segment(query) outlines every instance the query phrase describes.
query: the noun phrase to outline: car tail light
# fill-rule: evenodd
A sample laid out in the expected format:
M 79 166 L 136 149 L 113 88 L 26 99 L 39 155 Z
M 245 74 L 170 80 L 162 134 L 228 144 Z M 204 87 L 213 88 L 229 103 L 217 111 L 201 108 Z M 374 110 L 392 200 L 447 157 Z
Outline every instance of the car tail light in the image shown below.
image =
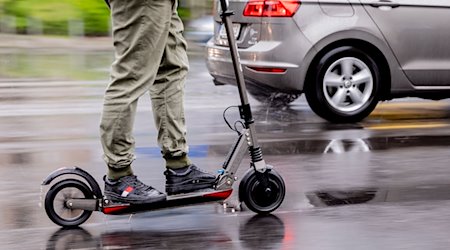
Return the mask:
M 296 0 L 250 0 L 245 7 L 243 15 L 245 16 L 260 17 L 292 17 L 298 9 L 300 5 L 300 1 Z

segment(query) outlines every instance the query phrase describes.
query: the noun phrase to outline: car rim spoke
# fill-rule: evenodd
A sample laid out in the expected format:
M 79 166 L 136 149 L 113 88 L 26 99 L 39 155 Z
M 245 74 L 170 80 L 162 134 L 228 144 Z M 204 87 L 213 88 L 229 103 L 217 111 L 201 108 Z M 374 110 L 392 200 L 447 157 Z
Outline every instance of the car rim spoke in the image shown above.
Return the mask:
M 325 76 L 325 77 L 324 81 L 326 86 L 331 87 L 339 87 L 343 85 L 343 83 L 342 76 L 339 75 L 333 72 L 330 73 Z
M 352 84 L 357 85 L 358 85 L 372 81 L 372 75 L 369 69 L 363 69 L 352 77 Z
M 346 97 L 346 90 L 342 89 L 344 88 L 339 88 L 333 96 L 332 99 L 333 104 L 337 105 L 341 105 L 344 101 Z
M 354 104 L 359 104 L 363 102 L 364 96 L 362 92 L 357 88 L 351 88 L 349 91 L 349 95 Z
M 353 73 L 353 68 L 354 64 L 353 60 L 349 58 L 346 58 L 341 61 L 341 64 L 342 74 L 345 78 L 349 78 L 352 77 Z

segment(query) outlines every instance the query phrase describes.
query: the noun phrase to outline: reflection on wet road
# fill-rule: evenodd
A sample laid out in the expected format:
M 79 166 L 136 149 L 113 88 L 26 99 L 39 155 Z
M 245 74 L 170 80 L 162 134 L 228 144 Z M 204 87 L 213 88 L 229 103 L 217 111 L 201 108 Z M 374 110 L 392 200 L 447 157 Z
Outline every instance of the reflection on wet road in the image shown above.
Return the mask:
M 386 202 L 404 202 L 417 201 L 450 200 L 450 184 L 434 185 L 430 184 L 428 185 L 405 187 L 378 187 L 350 190 L 324 190 L 312 192 L 308 192 L 306 195 L 312 205 L 319 207 L 324 206 L 331 206 L 346 205 L 367 203 Z
M 161 226 L 152 227 L 138 222 L 133 222 L 126 228 L 121 228 L 105 230 L 99 235 L 92 234 L 87 230 L 81 228 L 69 229 L 62 229 L 58 230 L 50 236 L 47 242 L 46 249 L 68 249 L 74 246 L 85 249 L 95 249 L 100 247 L 104 249 L 141 249 L 150 247 L 154 249 L 230 249 L 238 248 L 259 249 L 275 249 L 280 247 L 285 238 L 285 227 L 283 221 L 275 215 L 246 217 L 242 222 L 236 220 L 236 217 L 225 217 L 214 215 L 208 215 L 190 214 L 184 218 L 178 218 L 179 225 L 168 228 Z M 141 218 L 142 220 L 147 219 L 152 220 L 154 224 L 159 225 L 159 221 L 164 220 L 160 223 L 165 225 L 165 221 L 172 218 L 161 215 L 156 218 Z M 233 222 L 232 228 L 222 228 L 216 225 L 221 225 L 221 220 L 227 220 Z M 267 225 L 271 225 L 271 229 L 269 233 L 265 229 Z M 185 223 L 192 223 L 190 228 L 185 228 Z M 208 222 L 211 226 L 206 226 L 200 222 Z M 193 221 L 192 217 L 197 217 L 200 221 Z
M 2 132 L 0 136 L 0 203 L 2 207 L 0 237 L 2 249 L 280 249 L 448 249 L 450 242 L 446 233 L 450 228 L 450 178 L 449 157 L 450 135 L 450 103 L 446 101 L 434 102 L 411 99 L 382 103 L 370 117 L 358 124 L 330 124 L 314 115 L 302 97 L 290 106 L 282 109 L 262 106 L 252 100 L 258 134 L 268 163 L 274 165 L 284 178 L 287 186 L 286 202 L 271 216 L 256 216 L 248 210 L 233 212 L 217 204 L 212 204 L 142 213 L 131 216 L 107 216 L 97 213 L 79 229 L 61 230 L 50 221 L 39 204 L 48 186 L 41 190 L 39 184 L 47 174 L 59 167 L 76 165 L 90 172 L 100 184 L 104 171 L 98 135 L 98 128 L 103 92 L 107 83 L 105 79 L 57 80 L 30 79 L 26 80 L 0 79 L 0 128 Z M 214 87 L 201 58 L 192 57 L 191 70 L 186 88 L 186 111 L 191 155 L 194 161 L 204 169 L 216 171 L 221 165 L 236 135 L 223 123 L 222 112 L 226 107 L 238 104 L 237 90 L 230 86 Z M 149 98 L 144 97 L 140 100 L 135 128 L 137 158 L 134 168 L 141 179 L 159 189 L 164 190 L 163 162 L 159 155 Z M 247 158 L 238 173 L 239 177 L 249 167 Z M 231 111 L 226 115 L 231 121 L 239 116 L 237 111 Z M 236 191 L 229 201 L 230 206 L 237 203 Z

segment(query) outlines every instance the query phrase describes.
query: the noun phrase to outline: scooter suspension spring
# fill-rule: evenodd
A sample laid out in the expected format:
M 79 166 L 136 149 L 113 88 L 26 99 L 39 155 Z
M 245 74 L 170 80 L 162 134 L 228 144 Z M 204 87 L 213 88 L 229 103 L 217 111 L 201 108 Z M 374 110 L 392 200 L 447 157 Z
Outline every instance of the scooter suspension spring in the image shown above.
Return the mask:
M 249 147 L 249 150 L 252 162 L 258 162 L 263 160 L 263 156 L 261 147 Z

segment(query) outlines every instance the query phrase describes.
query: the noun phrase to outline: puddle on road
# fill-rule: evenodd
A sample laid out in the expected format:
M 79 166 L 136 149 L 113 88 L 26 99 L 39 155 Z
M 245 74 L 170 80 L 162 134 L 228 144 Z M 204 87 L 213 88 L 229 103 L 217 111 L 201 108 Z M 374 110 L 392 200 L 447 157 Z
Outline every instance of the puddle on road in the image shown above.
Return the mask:
M 360 139 L 361 138 L 349 139 L 326 139 L 322 140 L 300 139 L 293 139 L 287 138 L 274 141 L 264 138 L 264 136 L 260 136 L 260 143 L 264 151 L 264 155 L 280 155 L 313 154 L 336 154 L 360 152 L 368 152 L 384 150 L 419 147 L 450 147 L 450 136 L 400 136 L 368 138 Z M 204 154 L 209 155 L 223 155 L 227 153 L 230 148 L 226 145 L 204 145 L 201 149 Z
M 361 204 L 366 203 L 402 202 L 427 201 L 433 201 L 450 200 L 450 184 L 443 184 L 441 185 L 429 185 L 405 187 L 368 188 L 348 190 L 320 190 L 306 193 L 306 197 L 313 206 L 320 207 Z
M 93 234 L 82 228 L 59 229 L 48 238 L 46 249 L 66 249 L 76 247 L 80 249 L 97 249 L 99 245 L 106 249 L 186 249 L 186 245 L 191 249 L 211 249 L 211 245 L 215 249 L 235 249 L 279 249 L 280 245 L 284 243 L 286 231 L 283 220 L 274 215 L 254 216 L 245 221 L 239 221 L 240 217 L 214 218 L 207 214 L 199 218 L 192 214 L 187 214 L 182 218 L 175 218 L 173 213 L 170 217 L 165 216 L 151 217 L 152 223 L 148 224 L 148 220 L 144 219 L 139 223 L 135 223 L 136 219 L 124 226 L 116 226 L 111 221 L 108 228 L 103 230 L 98 234 Z M 226 231 L 216 226 L 221 224 L 226 225 Z M 205 218 L 209 218 L 209 223 L 203 223 Z M 161 224 L 170 226 L 165 228 L 160 226 Z M 198 220 L 192 222 L 192 217 Z

